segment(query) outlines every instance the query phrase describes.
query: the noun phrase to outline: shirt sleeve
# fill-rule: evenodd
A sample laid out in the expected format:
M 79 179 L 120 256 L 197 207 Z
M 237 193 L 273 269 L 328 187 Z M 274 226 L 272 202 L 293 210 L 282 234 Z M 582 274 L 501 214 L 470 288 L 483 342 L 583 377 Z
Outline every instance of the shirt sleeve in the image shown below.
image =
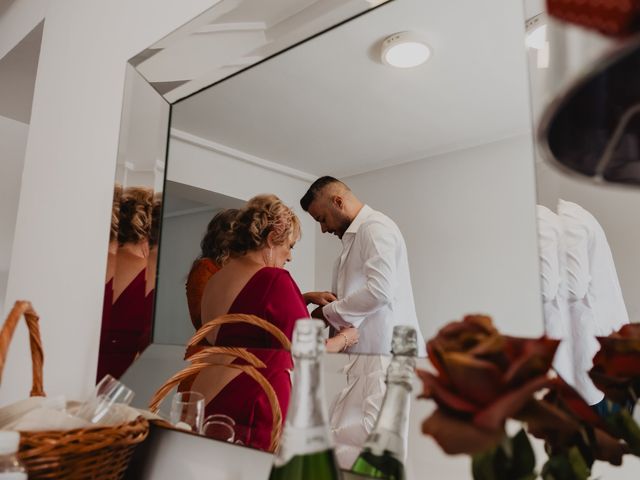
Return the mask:
M 357 234 L 361 234 L 360 243 L 361 255 L 366 282 L 362 287 L 344 298 L 326 305 L 322 310 L 325 317 L 333 326 L 339 329 L 349 326 L 359 327 L 362 322 L 367 316 L 388 304 L 392 301 L 396 287 L 397 260 L 399 245 L 398 238 L 389 227 L 380 223 L 373 223 L 362 227 Z
M 589 243 L 589 230 L 584 221 L 572 211 L 568 211 L 561 214 L 563 232 L 566 249 L 566 275 L 567 287 L 570 301 L 578 301 L 582 299 L 587 295 L 591 281 L 589 255 L 588 247 Z

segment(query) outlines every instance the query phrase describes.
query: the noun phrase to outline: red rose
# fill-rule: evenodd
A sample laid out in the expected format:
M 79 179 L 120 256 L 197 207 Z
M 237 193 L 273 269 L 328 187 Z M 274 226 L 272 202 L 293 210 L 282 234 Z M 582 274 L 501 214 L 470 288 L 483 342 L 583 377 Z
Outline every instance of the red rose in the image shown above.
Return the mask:
M 461 322 L 454 322 L 444 327 L 427 345 L 429 358 L 436 370 L 436 374 L 425 371 L 417 371 L 424 384 L 423 398 L 431 398 L 438 404 L 438 410 L 423 423 L 423 433 L 433 436 L 446 453 L 476 453 L 487 450 L 503 438 L 505 420 L 515 417 L 532 398 L 534 393 L 547 385 L 549 381 L 547 374 L 559 342 L 548 338 L 528 339 L 500 335 L 493 326 L 489 316 L 466 316 Z
M 631 403 L 635 404 L 640 388 L 640 324 L 629 324 L 624 326 L 617 332 L 613 333 L 607 337 L 597 337 L 602 349 L 593 358 L 593 366 L 589 374 L 595 385 L 605 393 L 606 397 L 621 404 Z

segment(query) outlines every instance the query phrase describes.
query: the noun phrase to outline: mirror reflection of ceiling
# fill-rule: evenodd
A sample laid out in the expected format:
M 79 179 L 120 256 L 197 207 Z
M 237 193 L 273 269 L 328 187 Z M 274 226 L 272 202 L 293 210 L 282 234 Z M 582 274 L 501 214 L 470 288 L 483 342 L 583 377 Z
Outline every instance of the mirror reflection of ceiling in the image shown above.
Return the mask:
M 219 80 L 258 62 L 343 20 L 359 14 L 389 0 L 218 0 L 213 7 L 131 59 L 131 63 L 167 101 L 174 102 Z
M 520 2 L 463 0 L 455 2 L 432 0 L 396 0 L 257 66 L 174 105 L 171 128 L 318 176 L 330 171 L 334 176 L 347 176 L 515 136 L 530 131 L 525 76 L 523 11 Z M 383 65 L 379 59 L 379 43 L 390 34 L 407 30 L 420 32 L 432 49 L 432 58 L 425 64 L 411 69 L 396 69 Z
M 164 197 L 163 214 L 163 218 L 193 213 L 198 210 L 212 211 L 212 207 L 219 208 L 222 206 L 232 205 L 225 208 L 231 208 L 243 205 L 242 201 L 222 194 L 175 182 L 167 181 L 165 187 L 166 192 Z

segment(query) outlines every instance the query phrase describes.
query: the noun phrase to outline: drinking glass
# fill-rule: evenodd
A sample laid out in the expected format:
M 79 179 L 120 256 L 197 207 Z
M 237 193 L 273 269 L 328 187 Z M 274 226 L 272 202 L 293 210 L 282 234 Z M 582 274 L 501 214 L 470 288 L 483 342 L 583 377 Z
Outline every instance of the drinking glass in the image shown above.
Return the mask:
M 177 392 L 172 399 L 170 415 L 170 421 L 175 427 L 198 433 L 202 432 L 205 405 L 204 401 L 204 397 L 201 393 L 193 391 Z
M 110 375 L 105 375 L 96 386 L 93 393 L 90 397 L 78 410 L 75 415 L 93 423 L 107 423 L 110 419 L 111 407 L 115 404 L 129 405 L 134 398 L 134 392 L 125 385 Z
M 222 441 L 233 443 L 235 439 L 235 430 L 228 422 L 223 420 L 209 419 L 210 417 L 205 421 L 202 429 L 201 434 L 210 438 Z

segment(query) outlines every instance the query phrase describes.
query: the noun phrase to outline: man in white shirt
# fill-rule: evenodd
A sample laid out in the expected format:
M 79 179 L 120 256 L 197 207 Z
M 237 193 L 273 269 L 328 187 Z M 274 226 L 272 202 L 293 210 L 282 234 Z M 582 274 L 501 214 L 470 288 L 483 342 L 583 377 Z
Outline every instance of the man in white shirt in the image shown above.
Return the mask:
M 301 205 L 320 225 L 323 233 L 332 233 L 342 240 L 343 250 L 335 265 L 332 289 L 338 299 L 312 311 L 312 317 L 322 319 L 338 330 L 352 326 L 357 327 L 360 333 L 359 342 L 348 349 L 350 353 L 390 354 L 393 326 L 402 324 L 416 327 L 420 355 L 426 355 L 426 346 L 420 330 L 415 309 L 405 242 L 396 224 L 385 215 L 362 203 L 344 183 L 332 177 L 324 176 L 315 181 L 301 200 Z

